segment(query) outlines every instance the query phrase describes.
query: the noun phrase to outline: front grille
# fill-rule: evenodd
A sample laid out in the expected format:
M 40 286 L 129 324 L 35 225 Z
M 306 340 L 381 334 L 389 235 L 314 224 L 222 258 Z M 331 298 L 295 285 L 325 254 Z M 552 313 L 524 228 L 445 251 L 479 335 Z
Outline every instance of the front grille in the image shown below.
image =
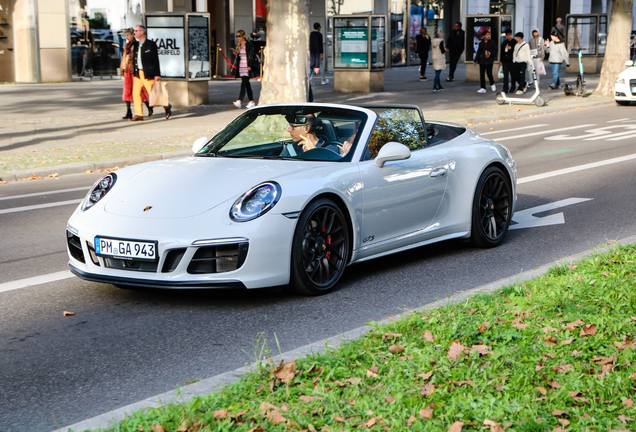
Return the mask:
M 85 263 L 85 259 L 83 251 L 81 245 L 81 241 L 79 237 L 67 230 L 67 246 L 70 254 L 74 258 L 82 263 Z
M 225 244 L 223 245 L 202 247 L 198 248 L 188 266 L 187 272 L 190 274 L 202 274 L 227 272 L 236 270 L 242 266 L 247 255 L 248 249 L 248 242 L 242 242 L 240 243 Z
M 177 267 L 186 252 L 187 248 L 179 248 L 177 249 L 173 249 L 168 251 L 166 255 L 162 269 L 162 273 L 166 273 L 173 272 Z
M 104 257 L 104 264 L 106 268 L 122 270 L 138 271 L 143 272 L 156 272 L 158 267 L 158 261 L 128 260 L 113 258 Z

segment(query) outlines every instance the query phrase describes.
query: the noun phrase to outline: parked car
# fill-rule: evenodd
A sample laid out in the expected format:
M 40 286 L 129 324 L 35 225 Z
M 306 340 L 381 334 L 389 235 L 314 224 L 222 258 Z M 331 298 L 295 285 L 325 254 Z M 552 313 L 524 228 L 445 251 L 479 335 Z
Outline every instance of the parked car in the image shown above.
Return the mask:
M 636 60 L 631 60 L 624 63 L 628 68 L 619 74 L 615 83 L 615 101 L 620 105 L 628 106 L 632 102 L 636 101 Z

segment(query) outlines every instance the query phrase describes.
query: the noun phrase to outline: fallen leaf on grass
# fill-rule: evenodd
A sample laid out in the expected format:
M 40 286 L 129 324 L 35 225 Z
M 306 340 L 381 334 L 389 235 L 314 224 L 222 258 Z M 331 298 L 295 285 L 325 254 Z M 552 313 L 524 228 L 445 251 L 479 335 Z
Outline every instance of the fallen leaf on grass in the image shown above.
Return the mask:
M 490 432 L 504 432 L 504 429 L 501 423 L 496 422 L 488 419 L 485 419 L 483 423 L 486 426 L 490 426 Z
M 464 424 L 463 422 L 455 421 L 448 430 L 448 432 L 461 432 Z
M 322 400 L 323 398 L 324 397 L 314 396 L 308 396 L 304 395 L 299 397 L 299 398 L 302 402 L 306 402 L 306 403 L 318 400 Z
M 409 419 L 407 421 L 407 427 L 411 427 L 415 421 L 417 421 L 416 417 L 413 415 L 411 415 Z
M 484 331 L 488 329 L 489 322 L 485 322 L 485 323 L 479 326 L 478 331 L 479 333 L 483 333 Z
M 480 355 L 483 355 L 490 354 L 490 347 L 486 345 L 474 345 L 471 347 L 471 351 L 475 351 L 479 352 Z
M 450 360 L 457 360 L 465 349 L 466 348 L 457 341 L 454 341 L 451 345 L 447 354 L 447 358 Z
M 426 330 L 423 336 L 425 340 L 432 343 L 435 341 L 435 337 L 433 336 L 429 330 Z
M 567 372 L 571 367 L 570 363 L 565 365 L 560 365 L 551 367 L 552 370 L 557 372 L 562 373 Z
M 389 404 L 393 402 L 394 398 L 395 397 L 389 396 L 384 396 L 385 401 L 386 399 L 387 404 Z
M 404 346 L 399 344 L 398 345 L 394 345 L 390 346 L 388 350 L 393 354 L 400 353 L 404 352 L 405 350 Z
M 296 373 L 296 361 L 285 363 L 282 360 L 280 364 L 274 372 L 274 374 L 278 379 L 287 384 L 289 384 L 293 379 Z
M 553 410 L 552 413 L 552 415 L 556 416 L 560 416 L 568 413 L 568 411 L 558 410 Z
M 602 272 L 601 274 L 604 276 L 609 278 L 611 276 L 606 272 Z
M 151 427 L 151 431 L 154 432 L 165 432 L 165 428 L 162 425 L 158 424 L 153 424 Z
M 579 319 L 575 321 L 567 324 L 565 326 L 569 328 L 573 329 L 581 325 L 582 324 L 586 324 L 581 320 Z
M 401 338 L 402 336 L 402 334 L 396 333 L 386 333 L 383 337 L 383 339 L 394 338 Z
M 63 316 L 72 316 L 76 314 L 73 312 L 67 311 L 63 311 Z
M 258 427 L 255 427 L 247 431 L 248 432 L 265 432 L 263 428 L 260 426 L 256 426 Z
M 579 336 L 583 337 L 584 336 L 595 335 L 597 331 L 597 329 L 595 325 L 594 324 L 584 325 L 581 331 Z
M 359 378 L 348 378 L 347 381 L 351 384 L 353 385 L 361 381 L 363 379 Z
M 310 367 L 310 369 L 306 372 L 309 374 L 320 374 L 324 371 L 324 367 L 321 366 L 321 367 L 316 368 L 315 364 Z
M 433 384 L 428 383 L 426 384 L 425 384 L 423 388 L 420 392 L 422 395 L 427 397 L 433 394 L 435 387 Z
M 561 423 L 561 424 L 564 428 L 568 426 L 570 423 L 570 421 L 566 419 L 558 419 L 559 423 Z
M 557 382 L 553 380 L 553 381 L 548 384 L 550 386 L 553 388 L 561 388 L 562 386 Z
M 539 387 L 535 388 L 539 391 L 539 393 L 543 395 L 544 397 L 547 393 L 547 390 L 543 387 Z
M 345 418 L 344 418 L 340 416 L 334 415 L 334 420 L 340 422 L 345 422 Z
M 513 324 L 512 326 L 518 329 L 525 329 L 529 327 L 529 324 L 528 324 L 516 323 L 518 324 Z
M 474 387 L 475 387 L 475 383 L 470 380 L 464 380 L 460 381 L 451 381 L 450 384 L 452 385 L 459 386 L 470 385 Z
M 624 338 L 622 342 L 614 342 L 618 349 L 621 350 L 627 349 L 629 348 L 636 349 L 636 341 L 630 341 L 629 339 L 625 338 Z
M 369 369 L 367 369 L 367 377 L 376 377 L 378 376 L 379 368 L 378 366 L 373 366 Z
M 268 418 L 268 420 L 277 425 L 285 422 L 288 420 L 279 412 L 280 408 L 274 405 L 267 402 L 262 402 L 260 406 L 261 414 Z
M 634 421 L 634 419 L 626 416 L 622 414 L 618 416 L 619 421 L 620 421 L 624 424 L 626 424 L 628 420 L 629 421 Z
M 433 413 L 432 409 L 431 409 L 427 407 L 428 408 L 426 408 L 419 410 L 419 415 L 424 418 L 429 419 L 433 418 Z
M 561 341 L 561 344 L 568 345 L 572 343 L 575 339 L 575 338 L 571 339 Z
M 427 380 L 432 376 L 433 372 L 434 371 L 430 371 L 430 372 L 422 374 L 415 375 L 418 377 L 422 378 L 423 380 Z
M 222 410 L 213 411 L 213 416 L 214 414 L 215 419 L 225 419 L 228 417 L 228 413 L 227 409 L 220 409 Z
M 623 404 L 630 408 L 633 406 L 633 400 L 630 398 L 622 401 Z
M 616 360 L 616 356 L 604 357 L 599 356 L 595 356 L 591 359 L 598 365 L 604 365 L 611 364 Z

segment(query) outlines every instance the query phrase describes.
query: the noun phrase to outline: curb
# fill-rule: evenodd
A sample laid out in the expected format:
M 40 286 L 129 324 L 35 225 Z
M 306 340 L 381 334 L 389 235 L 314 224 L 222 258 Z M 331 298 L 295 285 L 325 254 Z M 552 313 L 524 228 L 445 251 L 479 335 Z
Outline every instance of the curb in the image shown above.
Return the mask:
M 188 156 L 192 153 L 191 150 L 177 150 L 177 151 L 126 158 L 121 158 L 98 161 L 94 162 L 78 163 L 48 167 L 20 170 L 12 172 L 0 173 L 0 181 L 15 181 L 31 177 L 33 175 L 40 177 L 45 177 L 54 173 L 61 175 L 84 173 L 89 170 L 94 171 L 111 168 L 118 166 L 133 165 L 153 161 Z
M 145 408 L 153 408 L 171 403 L 185 403 L 195 397 L 207 395 L 221 390 L 223 386 L 238 381 L 242 375 L 257 369 L 258 363 L 252 364 L 170 391 L 143 400 L 57 430 L 52 432 L 60 432 L 81 431 L 99 428 L 105 429 L 112 426 L 121 421 L 128 415 Z M 617 246 L 636 243 L 636 235 L 621 240 L 611 245 L 595 250 L 579 253 L 553 262 L 529 271 L 452 295 L 447 298 L 407 311 L 388 319 L 377 321 L 376 324 L 383 325 L 399 320 L 413 313 L 462 302 L 477 294 L 484 293 L 491 293 L 504 287 L 520 283 L 545 274 L 555 265 L 568 264 L 585 259 L 597 253 L 602 253 L 610 250 Z M 358 338 L 374 328 L 370 324 L 343 333 L 339 335 L 306 345 L 273 357 L 271 361 L 276 364 L 285 359 L 290 361 L 302 358 L 310 354 L 324 353 L 327 348 L 335 348 L 349 340 Z M 261 364 L 266 365 L 269 360 L 263 360 Z

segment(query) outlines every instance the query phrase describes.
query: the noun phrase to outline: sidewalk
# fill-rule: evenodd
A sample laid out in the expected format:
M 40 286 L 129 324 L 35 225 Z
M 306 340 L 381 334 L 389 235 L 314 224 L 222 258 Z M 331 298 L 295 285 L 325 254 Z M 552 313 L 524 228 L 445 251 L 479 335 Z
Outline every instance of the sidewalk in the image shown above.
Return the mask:
M 120 119 L 125 113 L 125 105 L 121 100 L 122 80 L 90 81 L 59 84 L 0 85 L 0 96 L 4 102 L 0 108 L 0 116 L 4 120 L 0 125 L 0 181 L 11 181 L 35 176 L 60 175 L 114 167 L 189 154 L 192 142 L 201 136 L 211 137 L 242 111 L 234 108 L 231 103 L 239 93 L 240 81 L 211 81 L 209 85 L 210 105 L 176 108 L 170 120 L 165 122 L 162 108 L 155 109 L 155 114 L 142 122 L 131 122 Z M 548 105 L 540 108 L 533 105 L 497 106 L 494 100 L 494 93 L 477 94 L 478 84 L 465 82 L 466 66 L 460 65 L 456 73 L 456 82 L 443 82 L 446 91 L 432 93 L 432 79 L 420 83 L 417 67 L 387 69 L 385 73 L 385 92 L 372 94 L 338 93 L 334 91 L 332 75 L 328 75 L 329 83 L 321 86 L 318 78 L 312 88 L 316 102 L 361 104 L 368 103 L 398 103 L 415 104 L 421 107 L 427 119 L 456 121 L 468 125 L 500 119 L 511 119 L 525 115 L 556 111 L 613 102 L 612 98 L 593 95 L 584 98 L 566 97 L 562 90 L 549 90 L 550 75 L 542 77 L 541 88 Z M 598 76 L 587 76 L 588 88 L 594 89 L 598 81 Z M 252 82 L 256 102 L 260 94 L 260 82 Z M 573 81 L 573 75 L 565 75 L 564 82 Z M 429 66 L 428 75 L 433 76 L 432 66 Z M 442 81 L 448 76 L 446 70 L 442 75 Z

